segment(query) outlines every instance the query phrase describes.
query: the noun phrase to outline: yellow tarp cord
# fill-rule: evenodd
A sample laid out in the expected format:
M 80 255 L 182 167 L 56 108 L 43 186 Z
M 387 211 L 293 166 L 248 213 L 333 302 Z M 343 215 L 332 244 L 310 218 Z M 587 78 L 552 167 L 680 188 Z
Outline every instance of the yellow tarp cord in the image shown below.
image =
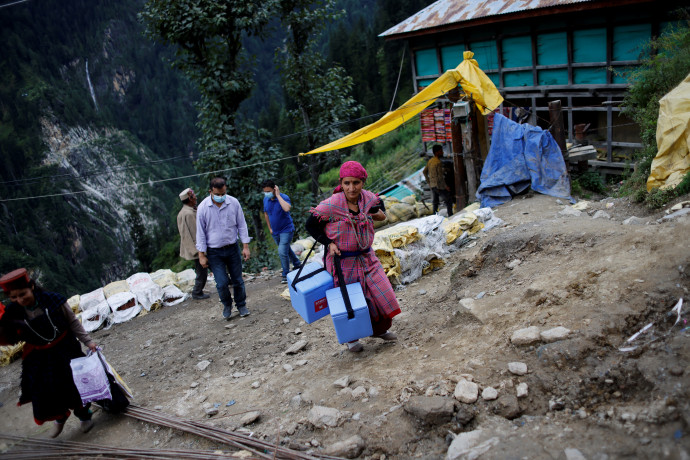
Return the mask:
M 346 136 L 323 146 L 299 155 L 305 155 L 330 151 L 355 145 L 368 141 L 395 129 L 405 122 L 410 120 L 440 97 L 460 85 L 464 93 L 475 101 L 485 115 L 488 114 L 502 103 L 503 99 L 498 90 L 493 83 L 479 67 L 476 60 L 472 59 L 474 53 L 466 50 L 463 54 L 464 60 L 454 69 L 449 70 L 393 112 L 389 112 L 377 121 Z
M 661 99 L 656 135 L 658 152 L 651 165 L 651 172 L 647 182 L 647 191 L 657 188 L 662 189 L 676 187 L 690 170 L 690 74 L 680 84 Z

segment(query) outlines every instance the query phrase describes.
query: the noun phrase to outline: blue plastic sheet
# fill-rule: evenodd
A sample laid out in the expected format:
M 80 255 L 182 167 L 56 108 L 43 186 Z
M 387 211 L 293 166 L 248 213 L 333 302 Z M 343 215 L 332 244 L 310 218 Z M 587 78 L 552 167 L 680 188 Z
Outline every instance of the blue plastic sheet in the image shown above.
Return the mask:
M 524 192 L 531 187 L 534 191 L 544 194 L 574 201 L 570 196 L 570 183 L 563 157 L 558 145 L 550 133 L 538 127 L 527 124 L 519 124 L 499 114 L 495 114 L 491 146 L 481 174 L 481 183 L 476 195 L 482 207 L 494 207 L 510 201 L 513 196 Z

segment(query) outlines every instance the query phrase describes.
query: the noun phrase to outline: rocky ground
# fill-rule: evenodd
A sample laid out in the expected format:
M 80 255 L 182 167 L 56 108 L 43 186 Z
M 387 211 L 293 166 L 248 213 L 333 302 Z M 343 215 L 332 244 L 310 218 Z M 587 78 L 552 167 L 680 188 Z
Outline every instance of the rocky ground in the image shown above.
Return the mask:
M 594 200 L 582 213 L 564 212 L 565 202 L 542 195 L 529 195 L 494 209 L 506 225 L 482 234 L 450 257 L 445 267 L 397 290 L 403 313 L 394 320 L 397 344 L 364 338 L 365 351 L 355 355 L 337 343 L 330 317 L 307 326 L 279 294 L 284 288 L 278 275 L 247 278 L 250 316 L 224 321 L 215 291 L 210 300 L 185 302 L 93 334 L 107 357 L 132 388 L 138 405 L 231 430 L 242 430 L 298 450 L 369 459 L 399 458 L 544 459 L 690 458 L 690 333 L 686 303 L 679 316 L 671 310 L 690 289 L 690 216 L 658 222 L 665 212 L 652 213 L 623 199 Z M 61 439 L 129 447 L 232 450 L 191 435 L 128 418 L 96 412 L 96 426 L 88 435 L 79 432 L 75 418 L 70 419 Z M 44 438 L 47 427 L 34 426 L 30 407 L 17 407 L 20 361 L 0 369 L 0 432 Z M 652 326 L 631 343 L 627 339 L 651 322 Z

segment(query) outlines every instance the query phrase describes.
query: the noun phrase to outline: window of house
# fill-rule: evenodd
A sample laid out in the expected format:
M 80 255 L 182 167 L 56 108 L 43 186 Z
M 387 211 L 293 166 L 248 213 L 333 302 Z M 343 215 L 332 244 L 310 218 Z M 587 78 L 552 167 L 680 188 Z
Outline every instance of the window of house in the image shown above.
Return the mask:
M 512 37 L 503 39 L 502 44 L 503 75 L 505 87 L 528 86 L 533 86 L 534 82 L 531 70 L 510 71 L 511 68 L 524 67 L 530 67 L 533 65 L 532 58 L 532 53 L 531 40 L 530 36 L 522 36 L 520 37 Z
M 634 24 L 614 27 L 613 32 L 613 52 L 612 61 L 635 61 L 639 59 L 640 55 L 644 49 L 645 44 L 651 39 L 651 24 Z M 623 73 L 631 67 L 614 66 L 613 83 L 618 83 L 623 84 L 628 83 Z
M 436 49 L 427 49 L 415 51 L 415 67 L 417 76 L 437 75 L 439 73 L 437 60 Z
M 567 36 L 565 32 L 539 34 L 537 37 L 537 64 L 541 66 L 544 65 L 567 65 L 568 61 L 567 48 Z M 562 69 L 547 69 L 538 71 L 538 85 L 568 85 L 568 72 L 566 67 Z
M 442 69 L 444 72 L 448 70 L 456 68 L 463 60 L 463 52 L 465 49 L 464 45 L 452 45 L 448 46 L 441 47 L 441 53 Z
M 573 33 L 573 63 L 601 63 L 601 67 L 577 67 L 573 69 L 573 84 L 606 84 L 606 80 L 607 72 L 606 68 L 607 38 L 607 33 L 605 28 L 595 28 L 597 29 L 575 30 Z

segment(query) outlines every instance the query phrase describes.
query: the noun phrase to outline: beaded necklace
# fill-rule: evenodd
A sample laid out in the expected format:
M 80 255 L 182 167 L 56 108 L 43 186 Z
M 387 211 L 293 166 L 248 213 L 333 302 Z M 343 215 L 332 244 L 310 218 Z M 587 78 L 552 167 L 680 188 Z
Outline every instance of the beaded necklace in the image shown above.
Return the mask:
M 49 314 L 47 309 L 46 308 L 45 313 L 53 329 L 54 334 L 52 338 L 50 339 L 45 338 L 36 331 L 31 327 L 26 319 L 24 319 L 24 322 L 29 329 L 37 336 L 43 340 L 49 343 L 53 341 L 57 336 L 58 330 L 52 321 Z

